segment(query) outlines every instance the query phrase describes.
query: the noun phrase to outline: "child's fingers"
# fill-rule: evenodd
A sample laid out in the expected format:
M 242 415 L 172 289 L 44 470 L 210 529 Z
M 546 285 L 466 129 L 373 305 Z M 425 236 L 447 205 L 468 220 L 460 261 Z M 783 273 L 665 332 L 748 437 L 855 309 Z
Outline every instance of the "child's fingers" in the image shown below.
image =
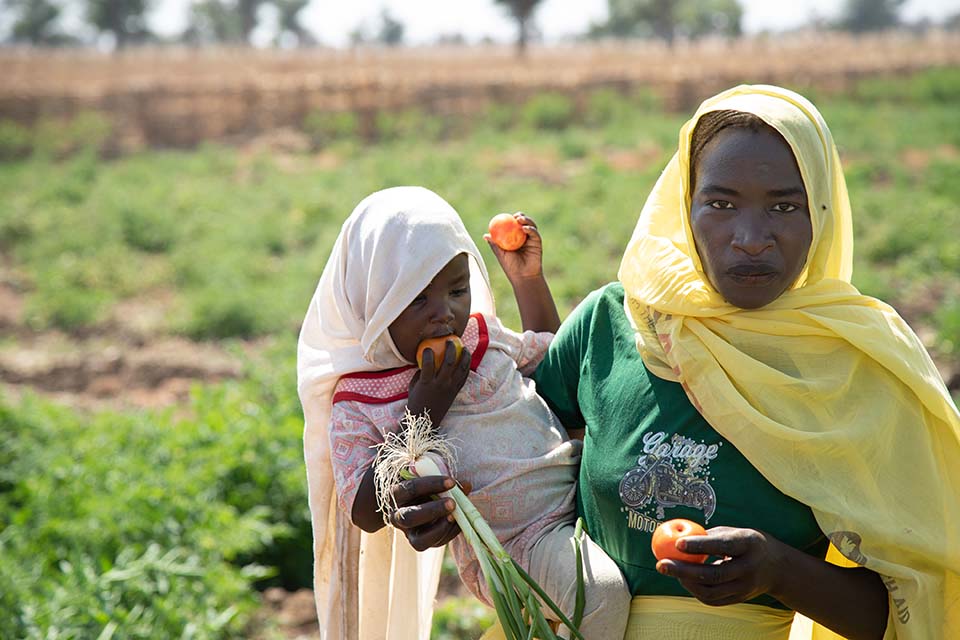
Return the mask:
M 499 260 L 504 253 L 502 249 L 494 242 L 489 234 L 484 234 L 483 238 Z
M 458 379 L 464 381 L 469 374 L 472 357 L 469 351 L 465 347 L 462 351 L 458 365 Z
M 428 347 L 423 350 L 421 359 L 422 365 L 420 369 L 420 379 L 425 382 L 431 382 L 436 375 L 434 354 L 432 348 Z
M 523 226 L 531 226 L 535 228 L 537 227 L 536 221 L 525 214 L 521 212 L 518 212 L 514 214 L 515 219 Z
M 442 366 L 449 368 L 455 366 L 457 362 L 457 350 L 452 340 L 447 340 L 445 344 L 445 348 L 443 356 L 443 362 Z
M 530 225 L 524 225 L 522 228 L 528 237 L 534 237 L 538 239 L 542 239 L 536 226 Z

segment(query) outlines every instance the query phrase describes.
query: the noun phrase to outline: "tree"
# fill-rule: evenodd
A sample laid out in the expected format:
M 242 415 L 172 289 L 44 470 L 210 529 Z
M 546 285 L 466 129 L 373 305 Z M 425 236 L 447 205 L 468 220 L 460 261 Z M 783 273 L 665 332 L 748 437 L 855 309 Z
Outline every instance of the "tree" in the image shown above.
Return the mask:
M 309 0 L 273 0 L 278 12 L 278 42 L 287 37 L 295 38 L 297 45 L 302 46 L 316 43 L 315 38 L 299 21 L 301 11 L 309 4 Z
M 240 17 L 233 7 L 222 0 L 199 0 L 190 6 L 189 25 L 181 37 L 183 41 L 193 44 L 205 44 L 238 43 L 242 41 L 243 35 Z
M 260 7 L 272 0 L 194 0 L 190 10 L 190 23 L 180 39 L 194 44 L 209 43 L 228 43 L 238 45 L 250 45 L 252 33 L 258 25 L 258 14 Z M 277 7 L 282 32 L 294 24 L 303 34 L 307 33 L 297 23 L 297 14 L 310 0 L 293 0 L 288 3 L 283 0 L 273 0 Z M 283 6 L 287 4 L 300 6 Z
M 678 36 L 697 38 L 708 35 L 739 36 L 742 32 L 741 25 L 743 10 L 737 0 L 608 0 L 609 19 L 604 23 L 592 26 L 587 36 L 592 37 L 641 38 L 655 37 L 671 45 Z
M 529 39 L 533 15 L 541 0 L 494 0 L 498 4 L 504 5 L 514 19 L 517 23 L 518 32 L 516 43 L 516 49 L 519 56 L 525 55 L 527 46 Z
M 242 36 L 241 44 L 248 45 L 250 41 L 252 33 L 257 26 L 259 9 L 265 0 L 236 0 L 236 9 L 239 13 Z
M 843 29 L 857 33 L 882 30 L 897 27 L 900 23 L 899 13 L 905 0 L 847 0 L 838 26 Z
M 369 43 L 376 43 L 391 46 L 397 46 L 403 43 L 405 32 L 405 27 L 400 21 L 393 17 L 388 10 L 382 9 L 380 16 L 380 24 L 372 35 L 368 30 L 368 25 L 360 24 L 348 34 L 352 47 Z
M 380 18 L 381 22 L 376 39 L 379 42 L 388 46 L 397 46 L 403 43 L 405 28 L 403 24 L 392 16 L 386 9 L 382 9 Z
M 114 36 L 116 49 L 122 49 L 131 43 L 144 41 L 151 35 L 146 25 L 145 16 L 148 9 L 148 0 L 88 0 L 87 11 L 87 17 L 90 23 L 102 33 L 109 33 Z
M 10 41 L 17 43 L 28 43 L 34 45 L 57 45 L 64 44 L 70 40 L 58 30 L 57 23 L 63 7 L 48 0 L 10 0 L 3 4 L 3 8 L 11 11 L 14 16 Z
M 950 16 L 949 16 L 944 20 L 943 25 L 946 29 L 951 30 L 960 30 L 960 12 L 958 12 Z

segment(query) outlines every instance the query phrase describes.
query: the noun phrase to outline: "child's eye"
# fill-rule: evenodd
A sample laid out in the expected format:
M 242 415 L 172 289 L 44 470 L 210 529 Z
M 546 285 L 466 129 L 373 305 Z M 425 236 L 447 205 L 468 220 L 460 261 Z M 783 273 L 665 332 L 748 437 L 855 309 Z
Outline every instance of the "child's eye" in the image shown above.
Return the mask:
M 779 203 L 773 206 L 773 210 L 777 212 L 784 213 L 789 213 L 795 211 L 800 207 L 791 203 Z
M 465 295 L 469 293 L 469 289 L 467 288 L 457 288 L 459 289 L 454 289 L 451 293 L 455 296 L 461 296 Z
M 426 297 L 424 294 L 420 294 L 415 297 L 411 303 L 411 305 L 417 304 L 421 304 L 426 301 Z
M 716 200 L 708 203 L 708 207 L 709 206 L 716 209 L 732 209 L 734 208 L 733 204 L 727 201 L 720 200 Z

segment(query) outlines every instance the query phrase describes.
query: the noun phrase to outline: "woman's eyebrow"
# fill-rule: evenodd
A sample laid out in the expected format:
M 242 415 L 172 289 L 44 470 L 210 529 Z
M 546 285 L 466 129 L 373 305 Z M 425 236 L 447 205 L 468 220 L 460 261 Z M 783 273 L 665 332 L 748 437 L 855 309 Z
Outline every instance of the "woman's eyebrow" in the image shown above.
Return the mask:
M 703 192 L 717 193 L 734 196 L 740 195 L 739 192 L 733 189 L 713 184 L 708 184 L 697 190 Z
M 790 188 L 778 189 L 774 189 L 767 192 L 769 196 L 776 197 L 803 196 L 805 195 L 804 189 L 797 187 L 788 187 Z

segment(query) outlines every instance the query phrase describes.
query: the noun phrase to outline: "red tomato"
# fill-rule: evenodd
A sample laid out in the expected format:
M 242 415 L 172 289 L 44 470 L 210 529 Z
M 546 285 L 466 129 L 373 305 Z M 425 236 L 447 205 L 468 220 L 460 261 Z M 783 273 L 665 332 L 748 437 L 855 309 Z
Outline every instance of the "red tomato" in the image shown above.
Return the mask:
M 430 348 L 434 358 L 435 370 L 439 369 L 443 361 L 446 350 L 446 342 L 450 341 L 454 343 L 456 358 L 459 360 L 463 347 L 461 340 L 455 335 L 450 335 L 424 339 L 418 346 L 416 360 L 419 368 L 423 367 L 423 353 L 425 349 Z
M 653 534 L 651 545 L 654 555 L 658 560 L 667 559 L 672 559 L 695 563 L 702 563 L 709 557 L 704 554 L 691 554 L 683 552 L 676 548 L 676 541 L 683 537 L 707 534 L 705 529 L 697 523 L 684 519 L 672 519 L 659 525 Z
M 493 242 L 502 249 L 506 251 L 513 251 L 519 249 L 525 242 L 527 237 L 521 225 L 512 214 L 506 213 L 502 213 L 493 217 L 489 224 L 488 230 Z

